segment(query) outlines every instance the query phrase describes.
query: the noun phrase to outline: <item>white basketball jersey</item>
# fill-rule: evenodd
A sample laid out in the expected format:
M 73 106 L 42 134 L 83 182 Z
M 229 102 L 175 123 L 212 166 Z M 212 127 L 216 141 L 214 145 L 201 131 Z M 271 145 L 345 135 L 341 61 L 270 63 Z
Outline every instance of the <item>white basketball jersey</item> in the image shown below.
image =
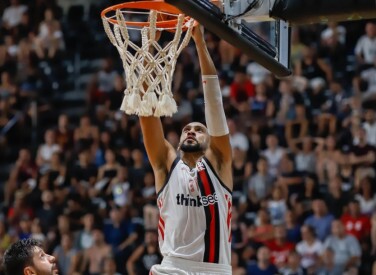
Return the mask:
M 232 200 L 231 191 L 224 185 L 216 174 L 209 161 L 205 158 L 198 161 L 195 168 L 191 170 L 179 157 L 174 162 L 167 177 L 166 183 L 159 193 L 157 201 L 160 212 L 159 226 L 158 226 L 160 250 L 163 256 L 175 257 L 198 262 L 216 263 L 230 265 L 231 245 L 231 214 Z

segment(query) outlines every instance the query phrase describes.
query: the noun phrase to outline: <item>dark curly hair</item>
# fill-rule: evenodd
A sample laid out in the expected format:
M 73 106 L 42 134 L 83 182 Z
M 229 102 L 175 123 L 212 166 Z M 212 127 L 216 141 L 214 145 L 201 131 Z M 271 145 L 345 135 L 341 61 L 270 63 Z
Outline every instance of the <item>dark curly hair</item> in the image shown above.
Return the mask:
M 3 267 L 6 275 L 24 275 L 24 268 L 29 265 L 33 265 L 33 252 L 36 247 L 40 247 L 41 245 L 39 241 L 32 239 L 26 239 L 22 240 L 19 240 L 11 245 L 5 252 L 3 258 Z

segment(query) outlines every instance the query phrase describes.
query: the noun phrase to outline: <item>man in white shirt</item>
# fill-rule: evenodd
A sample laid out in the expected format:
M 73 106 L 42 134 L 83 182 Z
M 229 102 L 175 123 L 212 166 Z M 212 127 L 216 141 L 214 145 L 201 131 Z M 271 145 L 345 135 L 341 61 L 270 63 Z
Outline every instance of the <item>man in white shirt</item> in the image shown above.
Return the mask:
M 269 165 L 269 174 L 273 176 L 273 177 L 277 177 L 279 165 L 283 155 L 284 155 L 285 151 L 283 148 L 279 147 L 278 142 L 278 138 L 275 134 L 271 134 L 267 136 L 266 141 L 267 149 L 262 152 L 262 155 L 265 156 L 268 161 Z
M 376 126 L 375 111 L 372 109 L 367 109 L 364 115 L 365 121 L 363 124 L 363 128 L 365 129 L 366 133 L 366 135 L 367 143 L 371 145 L 376 146 Z
M 5 9 L 3 15 L 2 19 L 4 26 L 6 29 L 10 29 L 17 26 L 21 21 L 22 16 L 27 10 L 27 6 L 19 4 L 19 0 L 11 0 L 11 5 Z
M 366 24 L 365 30 L 366 34 L 359 38 L 355 48 L 355 53 L 357 57 L 358 62 L 362 65 L 370 65 L 374 64 L 376 57 L 376 24 L 372 22 L 370 22 Z

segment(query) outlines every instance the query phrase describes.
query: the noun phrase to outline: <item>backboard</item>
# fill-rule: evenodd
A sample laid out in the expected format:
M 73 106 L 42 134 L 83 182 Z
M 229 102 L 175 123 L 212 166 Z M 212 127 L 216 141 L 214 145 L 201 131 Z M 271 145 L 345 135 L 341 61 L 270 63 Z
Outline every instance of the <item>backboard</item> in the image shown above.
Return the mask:
M 291 74 L 289 61 L 290 59 L 290 29 L 288 23 L 282 20 L 275 20 L 269 16 L 270 6 L 274 0 L 268 0 L 264 1 L 258 0 L 221 0 L 217 1 L 201 0 L 164 0 L 168 3 L 177 7 L 186 14 L 194 18 L 209 30 L 236 47 L 240 49 L 252 59 L 269 70 L 278 77 L 285 77 Z

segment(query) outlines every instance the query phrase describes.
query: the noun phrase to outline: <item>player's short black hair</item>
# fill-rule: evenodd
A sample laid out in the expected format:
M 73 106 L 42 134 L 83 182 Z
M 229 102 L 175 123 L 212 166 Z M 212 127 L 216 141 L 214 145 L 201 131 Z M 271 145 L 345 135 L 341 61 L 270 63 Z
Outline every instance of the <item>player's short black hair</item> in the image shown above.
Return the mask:
M 33 252 L 35 248 L 41 246 L 40 242 L 34 239 L 25 239 L 23 240 L 19 240 L 11 245 L 5 252 L 3 258 L 3 267 L 6 275 L 24 275 L 24 268 L 29 265 L 33 265 Z

